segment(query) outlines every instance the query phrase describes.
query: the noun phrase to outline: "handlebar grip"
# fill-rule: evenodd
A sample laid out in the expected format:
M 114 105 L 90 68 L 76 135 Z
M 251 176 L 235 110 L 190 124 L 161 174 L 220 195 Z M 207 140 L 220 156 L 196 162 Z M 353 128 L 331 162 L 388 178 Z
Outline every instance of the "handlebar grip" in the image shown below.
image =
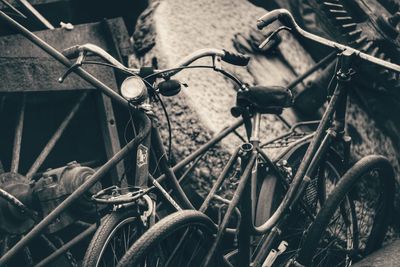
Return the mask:
M 63 55 L 69 59 L 76 58 L 79 56 L 80 50 L 80 46 L 78 45 L 76 45 L 65 49 L 61 52 Z
M 225 54 L 221 59 L 227 63 L 239 66 L 247 66 L 248 62 L 249 64 L 250 57 L 247 55 L 242 54 L 238 53 L 231 52 L 224 50 Z
M 261 30 L 262 29 L 270 24 L 276 20 L 279 19 L 280 13 L 281 15 L 281 11 L 282 10 L 278 9 L 267 13 L 257 20 L 257 28 Z

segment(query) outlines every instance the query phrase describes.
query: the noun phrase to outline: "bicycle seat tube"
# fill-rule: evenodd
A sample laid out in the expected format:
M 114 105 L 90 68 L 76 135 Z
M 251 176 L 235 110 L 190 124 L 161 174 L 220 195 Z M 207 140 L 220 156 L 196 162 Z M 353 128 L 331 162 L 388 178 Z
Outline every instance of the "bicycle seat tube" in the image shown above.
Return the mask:
M 255 206 L 257 197 L 256 194 L 257 177 L 258 161 L 257 156 L 254 160 L 254 165 L 251 172 L 251 180 L 246 182 L 243 191 L 239 204 L 241 214 L 241 218 L 239 227 L 238 244 L 238 254 L 239 266 L 249 266 L 250 262 L 250 251 L 251 235 L 253 231 L 252 227 L 254 218 Z M 252 131 L 251 132 L 250 141 L 251 145 L 249 146 L 255 152 L 259 146 L 260 142 L 259 135 L 260 137 L 260 130 L 261 114 L 257 112 L 253 117 Z M 249 155 L 243 158 L 242 165 L 243 171 L 249 164 Z

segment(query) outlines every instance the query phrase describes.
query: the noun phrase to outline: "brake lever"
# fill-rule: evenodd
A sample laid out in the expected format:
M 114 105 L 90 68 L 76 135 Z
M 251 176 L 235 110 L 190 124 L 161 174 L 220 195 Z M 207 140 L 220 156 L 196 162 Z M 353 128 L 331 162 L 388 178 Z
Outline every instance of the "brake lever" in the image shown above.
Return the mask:
M 79 55 L 75 63 L 69 68 L 67 70 L 58 80 L 59 83 L 63 83 L 63 82 L 69 74 L 73 72 L 77 67 L 81 67 L 86 56 L 86 51 L 81 51 L 80 50 Z
M 292 30 L 292 29 L 286 26 L 280 26 L 280 27 L 272 32 L 258 47 L 260 49 L 261 49 L 274 37 L 281 31 L 284 30 L 291 32 Z

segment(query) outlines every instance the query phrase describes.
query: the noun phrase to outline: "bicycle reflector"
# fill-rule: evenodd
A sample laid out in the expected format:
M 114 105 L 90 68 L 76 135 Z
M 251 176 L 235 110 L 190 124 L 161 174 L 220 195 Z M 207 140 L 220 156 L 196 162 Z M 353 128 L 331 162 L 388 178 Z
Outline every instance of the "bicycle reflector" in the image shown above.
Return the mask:
M 147 95 L 147 88 L 145 84 L 141 78 L 136 76 L 130 76 L 124 80 L 121 86 L 121 95 L 126 99 L 133 104 L 140 104 L 146 99 Z

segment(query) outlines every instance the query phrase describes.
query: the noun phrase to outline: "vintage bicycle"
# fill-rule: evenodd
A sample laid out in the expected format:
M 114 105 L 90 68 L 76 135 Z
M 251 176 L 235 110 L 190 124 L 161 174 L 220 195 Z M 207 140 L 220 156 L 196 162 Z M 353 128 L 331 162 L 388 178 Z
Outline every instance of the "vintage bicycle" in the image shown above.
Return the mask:
M 89 246 L 82 264 L 86 266 L 108 266 L 116 264 L 129 246 L 141 233 L 147 227 L 155 220 L 155 207 L 149 199 L 149 194 L 155 191 L 162 193 L 160 197 L 177 210 L 184 208 L 193 208 L 192 204 L 187 199 L 167 163 L 166 153 L 162 145 L 162 141 L 158 132 L 158 125 L 154 123 L 146 143 L 142 142 L 137 149 L 137 167 L 135 179 L 136 188 L 122 188 L 114 186 L 105 189 L 92 196 L 96 202 L 113 205 L 113 212 L 105 218 L 100 225 Z M 161 76 L 165 81 L 158 84 L 159 92 L 163 95 L 172 96 L 179 92 L 179 82 L 168 79 L 195 59 L 206 56 L 212 56 L 216 57 L 213 62 L 220 62 L 219 56 L 225 55 L 224 60 L 233 63 L 236 57 L 237 65 L 244 65 L 248 59 L 242 56 L 213 49 L 206 49 L 194 53 L 179 63 L 177 68 L 155 72 L 146 76 Z M 121 94 L 152 119 L 154 115 L 148 101 L 153 102 L 149 96 L 152 89 L 140 82 L 142 78 L 136 76 L 132 76 L 127 78 L 121 86 Z M 108 62 L 133 74 L 135 70 L 125 68 L 103 50 L 90 44 L 86 44 L 68 49 L 63 53 L 69 57 L 75 57 L 82 53 L 91 52 L 100 56 Z M 296 164 L 301 158 L 307 138 L 300 139 L 289 147 L 279 156 L 280 160 L 288 160 L 287 166 Z M 195 160 L 215 143 L 242 124 L 242 119 L 228 128 L 207 143 L 178 165 L 183 166 L 189 162 Z M 158 166 L 163 174 L 160 178 L 154 179 L 149 173 L 148 164 L 141 162 L 149 157 L 145 154 L 148 148 L 155 152 Z M 211 191 L 205 204 L 200 207 L 201 211 L 205 212 L 211 199 L 216 197 L 214 194 L 232 167 L 235 159 L 231 159 L 222 176 L 217 180 L 216 185 Z M 291 97 L 290 92 L 282 88 L 272 88 L 269 93 L 275 95 L 277 100 L 283 105 L 291 103 Z M 176 184 L 176 191 L 180 192 L 175 200 L 160 183 L 164 178 Z M 301 123 L 294 126 L 289 133 L 268 142 L 264 146 L 283 139 L 292 134 L 293 138 L 293 133 L 296 128 L 307 123 Z M 242 87 L 245 86 L 232 75 L 215 66 L 211 67 L 231 78 Z M 140 205 L 137 201 L 142 198 L 146 199 L 148 210 L 144 211 L 137 210 Z M 265 179 L 264 190 L 270 190 L 274 185 L 270 184 L 273 180 Z M 281 112 L 282 107 L 269 105 L 275 114 Z M 260 206 L 268 205 L 268 201 L 260 200 Z M 233 153 L 235 158 L 239 156 L 239 150 Z M 269 88 L 260 88 L 252 87 L 257 90 L 265 90 Z M 151 187 L 145 188 L 150 179 Z M 258 179 L 259 175 L 255 175 L 253 179 Z M 193 168 L 196 164 L 192 164 L 189 169 Z M 231 234 L 235 229 L 230 229 Z M 197 66 L 187 66 L 193 68 Z M 247 129 L 252 126 L 247 125 Z
M 254 113 L 254 126 L 249 143 L 242 145 L 239 150 L 244 154 L 239 184 L 221 224 L 217 228 L 208 217 L 196 211 L 179 211 L 163 219 L 141 236 L 122 258 L 118 266 L 203 266 L 227 265 L 232 266 L 268 266 L 277 265 L 300 266 L 348 266 L 376 249 L 381 245 L 388 227 L 388 220 L 394 197 L 394 169 L 385 157 L 373 155 L 363 158 L 348 170 L 342 177 L 324 176 L 325 163 L 331 159 L 327 151 L 332 148 L 342 147 L 346 166 L 348 162 L 351 138 L 345 134 L 347 97 L 351 79 L 355 72 L 354 60 L 359 59 L 396 72 L 400 72 L 400 66 L 373 57 L 347 46 L 336 43 L 307 32 L 300 28 L 287 10 L 279 9 L 268 13 L 258 20 L 257 26 L 261 29 L 278 19 L 283 25 L 261 44 L 264 45 L 281 30 L 290 30 L 302 37 L 330 48 L 336 52 L 339 59 L 334 77 L 336 85 L 329 88 L 328 104 L 295 175 L 288 181 L 281 198 L 274 192 L 269 191 L 268 198 L 263 198 L 263 191 L 259 193 L 258 199 L 265 199 L 268 204 L 279 202 L 269 213 L 261 225 L 256 225 L 254 211 L 260 212 L 260 207 L 253 209 L 252 199 L 255 189 L 252 173 L 261 157 L 272 170 L 275 166 L 258 147 L 258 126 L 260 113 L 267 112 L 274 94 L 268 95 L 271 91 L 264 88 L 260 92 L 254 89 L 244 88 L 237 93 L 238 108 L 245 121 L 249 117 L 247 112 Z M 291 216 L 296 210 L 301 208 L 310 220 L 309 224 L 305 225 L 294 249 L 288 253 L 287 248 L 290 243 L 285 235 Z M 234 210 L 238 205 L 241 216 L 238 231 L 238 243 L 235 249 L 226 251 L 220 244 Z M 300 205 L 306 192 L 314 188 L 314 205 Z M 275 178 L 285 181 L 276 170 Z M 212 191 L 213 193 L 220 183 L 216 183 Z M 253 238 L 258 235 L 263 235 L 261 239 Z M 202 205 L 206 205 L 210 195 Z
M 100 88 L 117 103 L 131 110 L 138 122 L 138 135 L 132 140 L 118 153 L 96 171 L 91 170 L 88 176 L 83 180 L 81 185 L 50 213 L 42 218 L 17 198 L 6 191 L 1 189 L 1 197 L 7 201 L 15 210 L 18 216 L 29 219 L 29 226 L 25 228 L 23 237 L 11 248 L 5 243 L 0 261 L 0 265 L 4 265 L 21 252 L 30 254 L 25 247 L 46 231 L 47 227 L 72 205 L 92 188 L 103 177 L 122 160 L 135 150 L 142 141 L 142 152 L 137 173 L 143 172 L 137 175 L 136 185 L 144 185 L 149 178 L 145 171 L 149 160 L 145 153 L 144 145 L 150 141 L 148 137 L 152 127 L 145 106 L 139 108 L 126 99 L 82 69 L 80 65 L 85 53 L 92 49 L 96 53 L 96 47 L 90 45 L 86 46 L 76 47 L 72 50 L 78 53 L 82 52 L 78 59 L 78 64 L 73 64 L 63 55 L 1 11 L 0 16 L 2 20 L 64 65 L 69 67 L 61 81 L 73 70 L 84 79 L 96 87 Z M 248 58 L 241 55 L 231 53 L 216 49 L 206 49 L 191 54 L 181 62 L 177 69 L 167 71 L 171 76 L 181 70 L 187 64 L 199 58 L 209 56 L 239 64 L 244 64 L 248 62 Z M 192 155 L 179 163 L 172 169 L 168 168 L 167 174 L 162 177 L 158 181 L 152 180 L 155 184 L 174 176 L 174 171 L 178 171 L 239 126 L 242 122 L 238 121 L 229 128 L 221 133 Z M 54 248 L 51 254 L 35 265 L 44 266 L 65 253 L 73 246 L 92 235 L 96 230 L 98 224 L 88 225 L 86 230 L 74 237 L 70 241 L 58 248 Z M 175 178 L 170 188 L 174 188 L 181 198 L 182 206 L 191 206 Z M 105 59 L 111 59 L 108 65 L 113 64 L 124 72 L 129 71 L 131 76 L 140 70 L 128 70 L 105 52 Z M 159 165 L 161 169 L 169 165 L 162 156 Z M 150 202 L 145 199 L 141 204 L 136 205 L 143 213 L 145 204 Z M 167 88 L 164 94 L 170 94 L 173 92 Z M 135 79 L 131 79 L 126 83 L 135 83 Z M 98 49 L 100 57 L 104 50 Z M 138 192 L 140 199 L 142 190 Z M 134 195 L 133 202 L 138 198 Z M 74 52 L 70 50 L 66 54 Z M 130 186 L 136 186 L 132 182 Z M 103 225 L 108 223 L 103 221 Z M 105 202 L 104 197 L 101 201 Z M 161 151 L 162 155 L 166 154 Z
M 79 56 L 77 61 L 74 65 L 64 56 L 4 13 L 0 13 L 1 19 L 67 67 L 69 69 L 60 80 L 65 79 L 67 75 L 73 71 L 93 85 L 101 89 L 104 93 L 112 98 L 115 102 L 132 110 L 139 126 L 137 136 L 132 140 L 118 153 L 96 171 L 92 171 L 83 184 L 62 201 L 60 205 L 43 218 L 40 218 L 15 197 L 2 190 L 2 196 L 25 217 L 32 215 L 36 224 L 31 230 L 29 226 L 25 232 L 25 236 L 13 246 L 6 249 L 0 260 L 0 265 L 4 265 L 21 252 L 28 253 L 24 248 L 45 231 L 47 227 L 83 195 L 89 190 L 117 164 L 138 147 L 140 142 L 137 173 L 133 186 L 144 186 L 150 180 L 154 185 L 147 189 L 129 188 L 122 192 L 121 188 L 115 187 L 100 191 L 95 197 L 96 201 L 118 206 L 118 211 L 100 221 L 100 229 L 94 239 L 97 247 L 89 246 L 89 251 L 97 250 L 97 258 L 86 259 L 92 262 L 96 259 L 103 259 L 103 255 L 107 256 L 106 250 L 111 241 L 119 237 L 118 229 L 124 229 L 133 223 L 139 228 L 144 223 L 139 221 L 140 216 L 151 213 L 151 202 L 145 195 L 151 190 L 158 188 L 175 208 L 186 207 L 192 207 L 177 182 L 174 172 L 178 171 L 185 167 L 208 149 L 242 124 L 241 120 L 237 121 L 187 158 L 180 162 L 171 169 L 168 165 L 164 149 L 156 129 L 151 129 L 150 123 L 152 115 L 148 105 L 132 105 L 135 99 L 127 100 L 79 67 L 84 63 L 85 54 L 89 52 L 99 55 L 109 63 L 102 63 L 111 65 L 133 76 L 127 80 L 124 86 L 128 84 L 127 97 L 132 93 L 131 83 L 135 84 L 133 92 L 139 102 L 147 99 L 147 87 L 135 87 L 144 80 L 138 79 L 139 70 L 129 70 L 103 50 L 91 45 L 78 46 L 64 52 L 69 57 Z M 237 64 L 242 65 L 249 61 L 246 57 L 217 49 L 208 49 L 198 51 L 184 59 L 177 68 L 163 71 L 154 71 L 154 74 L 166 74 L 163 78 L 168 78 L 182 69 L 189 68 L 188 64 L 201 57 L 209 56 L 213 57 L 215 66 L 208 66 L 224 73 L 222 69 L 217 68 L 221 59 Z M 65 254 L 72 247 L 93 234 L 96 230 L 98 224 L 93 224 L 59 248 L 53 248 L 53 252 L 44 259 L 40 260 L 35 266 L 43 266 L 49 264 L 61 255 Z M 153 144 L 158 145 L 159 167 L 164 174 L 155 181 L 148 173 L 148 157 L 146 157 L 146 144 L 150 142 L 149 135 L 151 131 L 154 138 Z M 178 195 L 176 203 L 163 189 L 160 185 L 161 181 L 170 179 L 172 183 L 169 188 L 174 188 Z M 165 94 L 170 96 L 179 91 L 173 81 L 158 87 Z M 136 89 L 143 89 L 137 93 Z M 230 77 L 229 73 L 225 74 Z
M 138 83 L 143 86 L 138 78 L 139 70 L 129 70 L 103 50 L 91 45 L 76 46 L 64 52 L 69 57 L 79 56 L 77 61 L 74 65 L 65 57 L 49 45 L 5 14 L 0 13 L 2 20 L 8 24 L 60 62 L 69 68 L 61 82 L 72 70 L 93 85 L 99 88 L 119 104 L 133 110 L 139 126 L 136 138 L 131 141 L 118 153 L 99 169 L 91 174 L 85 182 L 80 186 L 49 214 L 43 218 L 35 218 L 36 226 L 31 230 L 27 229 L 26 235 L 12 247 L 8 248 L 0 260 L 0 264 L 4 265 L 20 252 L 38 236 L 71 205 L 73 204 L 111 169 L 139 146 L 139 143 L 143 143 L 138 153 L 142 153 L 140 159 L 139 165 L 133 186 L 144 186 L 149 180 L 154 184 L 147 189 L 133 188 L 123 189 L 115 187 L 100 191 L 95 196 L 96 201 L 118 206 L 118 210 L 100 222 L 100 228 L 94 239 L 95 246 L 90 245 L 88 255 L 92 254 L 99 256 L 84 259 L 96 265 L 100 263 L 97 259 L 110 258 L 114 259 L 114 255 L 109 255 L 106 251 L 114 248 L 109 246 L 113 240 L 117 240 L 123 232 L 119 231 L 129 227 L 133 224 L 138 228 L 143 227 L 143 223 L 139 218 L 145 214 L 150 214 L 152 203 L 145 194 L 157 188 L 176 209 L 191 206 L 179 185 L 174 177 L 174 173 L 184 168 L 192 161 L 198 158 L 208 149 L 242 124 L 243 120 L 238 120 L 188 157 L 180 162 L 170 170 L 168 166 L 163 147 L 156 128 L 151 130 L 149 123 L 151 115 L 148 105 L 144 105 L 139 108 L 126 99 L 122 97 L 85 71 L 80 66 L 84 63 L 85 53 L 90 52 L 98 55 L 108 62 L 103 64 L 108 64 L 136 77 L 127 79 L 125 85 L 133 83 L 135 87 L 127 86 L 128 99 L 132 89 L 137 89 Z M 242 87 L 242 83 L 233 76 L 219 68 L 221 59 L 240 65 L 247 63 L 248 58 L 235 54 L 216 49 L 200 50 L 189 56 L 179 63 L 177 68 L 163 71 L 156 71 L 150 75 L 167 74 L 161 77 L 166 79 L 184 68 L 190 68 L 189 63 L 200 57 L 210 56 L 214 58 L 214 66 L 207 66 L 217 70 L 232 79 Z M 143 160 L 145 153 L 145 144 L 151 140 L 146 139 L 151 131 L 155 137 L 154 146 L 159 149 L 159 167 L 164 174 L 155 179 L 148 175 L 148 162 Z M 96 231 L 98 224 L 93 224 L 59 248 L 53 248 L 53 252 L 35 266 L 43 266 L 50 263 Z M 303 149 L 308 139 L 306 138 L 293 143 L 282 155 L 280 159 L 287 157 L 291 162 L 290 155 L 299 162 L 298 149 Z M 1 195 L 23 214 L 34 215 L 25 205 L 16 198 L 3 190 Z M 178 92 L 177 83 L 170 80 L 164 84 L 164 90 L 161 85 L 158 90 L 163 90 L 166 95 L 172 95 Z M 169 180 L 173 183 L 167 188 L 173 188 L 178 195 L 176 202 L 159 184 L 164 180 Z M 298 124 L 287 133 L 263 145 L 268 145 L 295 135 Z M 146 90 L 133 91 L 139 102 L 147 99 Z M 287 92 L 285 88 L 281 93 L 276 89 L 276 94 L 286 96 L 284 100 L 287 101 Z M 263 179 L 264 183 L 263 187 L 268 189 L 269 179 Z M 263 205 L 269 201 L 261 201 Z M 122 244 L 127 248 L 127 244 Z

